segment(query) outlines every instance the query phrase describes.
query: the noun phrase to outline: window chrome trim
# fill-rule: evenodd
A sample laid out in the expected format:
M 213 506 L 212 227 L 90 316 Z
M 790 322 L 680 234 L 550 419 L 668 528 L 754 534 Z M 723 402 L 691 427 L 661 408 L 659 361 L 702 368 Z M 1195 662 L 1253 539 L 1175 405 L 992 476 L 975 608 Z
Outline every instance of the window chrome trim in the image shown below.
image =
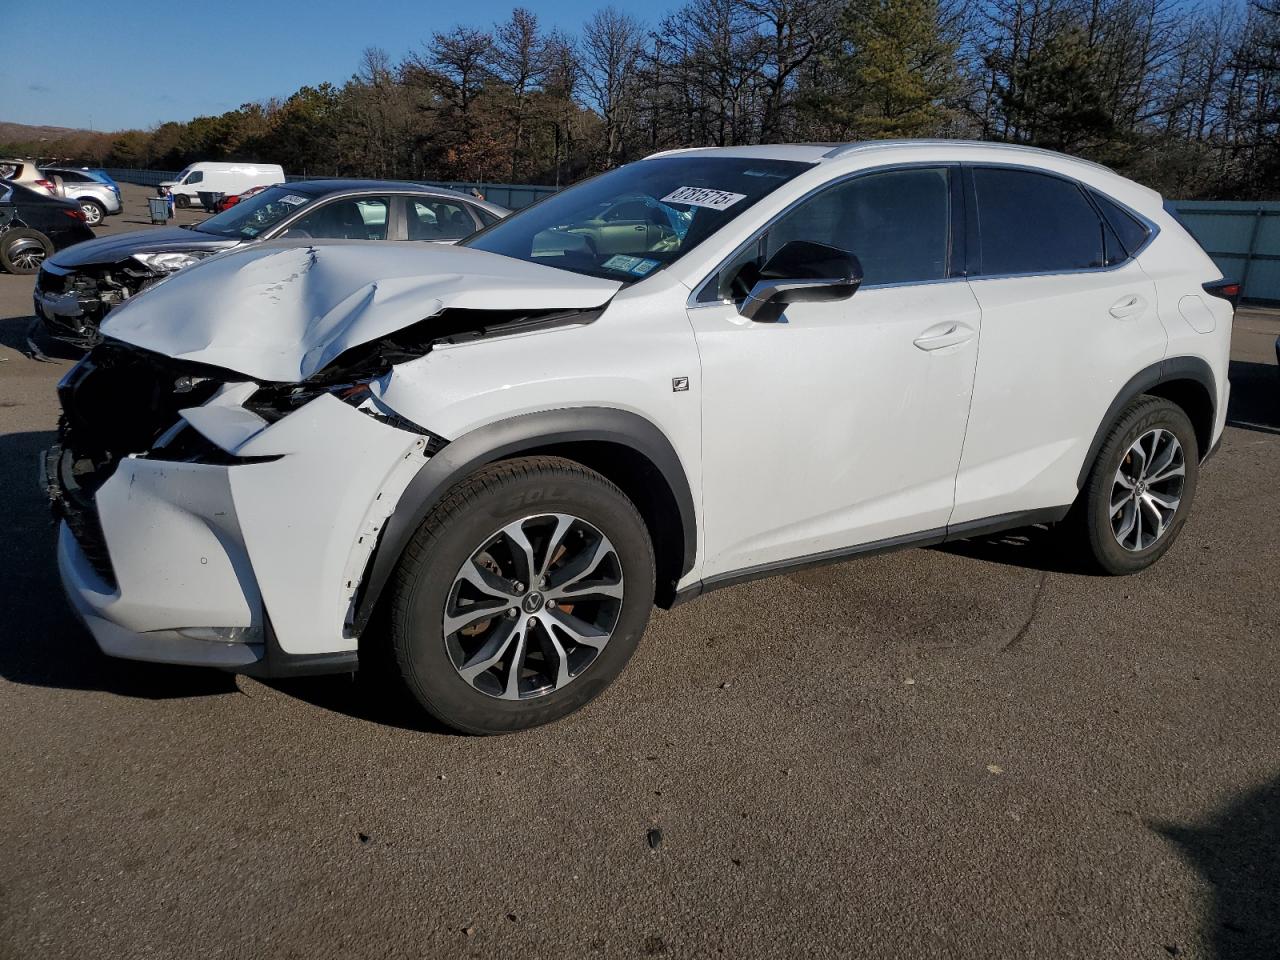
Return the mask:
M 1148 231 L 1147 238 L 1138 249 L 1119 262 L 1098 267 L 1071 268 L 1053 271 L 1032 271 L 1016 273 L 959 275 L 937 279 L 861 285 L 860 290 L 873 290 L 956 282 L 970 282 L 1111 272 L 1134 262 L 1152 243 L 1160 233 L 1159 225 L 1102 189 L 1062 173 L 1024 164 L 993 161 L 934 160 L 905 163 L 860 169 L 825 182 L 813 188 L 787 206 L 719 262 L 709 274 L 693 288 L 686 302 L 687 310 L 736 304 L 734 300 L 714 299 L 702 302 L 698 299 L 707 284 L 716 279 L 723 268 L 761 238 L 777 221 L 821 191 L 860 176 L 911 168 L 957 168 L 963 175 L 977 169 L 1011 169 L 1052 177 L 1076 185 L 1102 225 L 1106 220 L 1088 195 L 1091 190 L 1105 197 L 1143 225 Z M 965 210 L 965 215 L 977 221 L 979 242 L 981 226 L 978 212 Z M 956 215 L 952 204 L 951 217 Z M 976 186 L 973 191 L 976 200 Z

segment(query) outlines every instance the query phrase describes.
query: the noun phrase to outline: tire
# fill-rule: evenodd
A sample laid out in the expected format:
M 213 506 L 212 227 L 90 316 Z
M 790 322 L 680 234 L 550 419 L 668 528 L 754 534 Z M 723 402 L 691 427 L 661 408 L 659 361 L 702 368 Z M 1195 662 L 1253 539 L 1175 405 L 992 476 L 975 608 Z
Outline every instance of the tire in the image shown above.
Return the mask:
M 422 708 L 447 726 L 466 733 L 486 735 L 510 732 L 552 722 L 582 707 L 607 687 L 630 659 L 646 627 L 653 603 L 655 577 L 653 549 L 644 523 L 632 502 L 606 478 L 570 460 L 538 455 L 489 465 L 455 486 L 427 516 L 407 546 L 391 581 L 386 641 L 393 674 Z M 456 618 L 449 625 L 471 623 L 447 633 L 446 614 Z M 513 663 L 523 650 L 522 667 L 512 678 Z M 519 536 L 531 547 L 527 556 L 516 545 Z M 522 582 L 529 565 L 532 557 L 533 576 Z
M 177 209 L 188 209 L 190 205 L 190 200 L 185 194 L 175 194 L 174 199 L 175 205 Z
M 7 231 L 0 235 L 0 265 L 10 274 L 27 275 L 36 273 L 45 259 L 53 254 L 54 248 L 48 237 L 38 231 L 26 228 L 20 228 Z
M 91 227 L 97 226 L 102 222 L 106 215 L 106 210 L 100 203 L 94 200 L 85 199 L 80 201 L 81 208 L 85 215 L 87 225 Z
M 1154 564 L 1174 544 L 1189 514 L 1198 481 L 1199 453 L 1195 430 L 1185 412 L 1170 400 L 1143 394 L 1125 409 L 1107 435 L 1065 527 L 1084 565 L 1109 575 L 1133 574 Z M 1161 507 L 1176 499 L 1172 513 Z M 1180 456 L 1169 440 L 1170 435 L 1176 443 Z

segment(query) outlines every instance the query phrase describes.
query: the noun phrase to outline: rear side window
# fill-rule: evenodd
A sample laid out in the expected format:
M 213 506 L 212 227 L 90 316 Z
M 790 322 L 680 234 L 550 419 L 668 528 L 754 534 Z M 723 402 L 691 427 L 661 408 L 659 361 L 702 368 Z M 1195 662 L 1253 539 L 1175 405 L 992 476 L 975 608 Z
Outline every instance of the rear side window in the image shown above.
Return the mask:
M 1094 209 L 1079 187 L 1069 181 L 1030 171 L 975 167 L 973 175 L 978 210 L 980 275 L 1044 273 L 1102 267 L 1106 262 L 1103 225 Z
M 461 239 L 476 231 L 475 225 L 462 204 L 440 200 L 412 199 L 408 202 L 407 237 L 410 240 L 436 241 Z
M 1123 248 L 1127 256 L 1133 256 L 1145 243 L 1149 234 L 1148 228 L 1119 205 L 1105 196 L 1095 191 L 1092 195 L 1107 224 Z

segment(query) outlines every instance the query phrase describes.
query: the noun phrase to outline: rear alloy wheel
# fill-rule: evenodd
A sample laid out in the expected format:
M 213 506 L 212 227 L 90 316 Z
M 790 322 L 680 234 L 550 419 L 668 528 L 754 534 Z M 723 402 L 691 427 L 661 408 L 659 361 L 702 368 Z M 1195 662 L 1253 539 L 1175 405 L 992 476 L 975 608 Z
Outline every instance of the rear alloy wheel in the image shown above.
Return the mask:
M 101 223 L 106 214 L 104 207 L 96 201 L 87 199 L 79 201 L 82 210 L 85 215 L 86 223 L 91 227 L 96 226 Z
M 1182 408 L 1163 398 L 1145 395 L 1134 401 L 1108 434 L 1069 521 L 1088 560 L 1107 574 L 1124 574 L 1139 571 L 1153 564 L 1174 542 L 1187 518 L 1198 478 L 1198 449 L 1195 431 Z
M 1185 454 L 1176 436 L 1170 431 L 1157 427 L 1140 436 L 1129 448 L 1115 473 L 1110 504 L 1112 528 L 1117 541 L 1124 549 L 1136 553 L 1153 544 L 1164 534 L 1177 513 L 1186 477 Z
M 585 704 L 606 687 L 628 662 L 646 626 L 654 596 L 654 560 L 646 527 L 632 503 L 609 480 L 579 464 L 554 457 L 529 457 L 491 465 L 461 483 L 429 514 L 406 550 L 391 586 L 390 643 L 400 677 L 417 702 L 443 723 L 465 732 L 489 735 L 552 722 Z
M 53 253 L 53 244 L 43 233 L 27 228 L 21 228 L 7 231 L 0 235 L 0 265 L 9 273 L 23 275 L 35 274 L 45 259 Z

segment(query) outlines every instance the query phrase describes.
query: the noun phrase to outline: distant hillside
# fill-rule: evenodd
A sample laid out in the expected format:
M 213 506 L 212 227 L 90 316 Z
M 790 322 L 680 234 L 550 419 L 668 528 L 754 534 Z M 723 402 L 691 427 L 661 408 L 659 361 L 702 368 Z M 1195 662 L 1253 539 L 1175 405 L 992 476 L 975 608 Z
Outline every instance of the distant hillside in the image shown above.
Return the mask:
M 37 143 L 43 141 L 63 140 L 75 136 L 89 134 L 87 130 L 54 126 L 30 125 L 0 121 L 0 143 Z

